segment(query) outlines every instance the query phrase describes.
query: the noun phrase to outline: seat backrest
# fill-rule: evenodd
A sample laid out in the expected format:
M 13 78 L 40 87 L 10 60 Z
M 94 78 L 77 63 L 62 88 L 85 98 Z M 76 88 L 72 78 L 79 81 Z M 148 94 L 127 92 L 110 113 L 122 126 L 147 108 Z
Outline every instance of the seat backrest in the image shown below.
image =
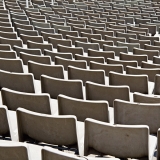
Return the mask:
M 154 82 L 155 78 L 156 73 L 157 74 L 160 74 L 160 67 L 159 69 L 157 68 L 139 68 L 128 66 L 126 68 L 126 74 L 139 75 L 145 74 L 148 75 L 149 81 L 150 81 Z
M 53 149 L 50 147 L 44 147 L 42 150 L 42 160 L 48 160 L 55 159 L 59 160 L 57 159 L 68 160 L 85 160 L 85 158 L 77 156 L 73 156 L 72 154 L 60 151 Z
M 12 159 L 17 160 L 29 160 L 29 156 L 30 158 L 29 153 L 27 147 L 27 145 L 20 143 L 14 144 L 16 143 L 8 143 L 10 144 L 5 143 L 1 143 L 0 148 L 0 154 L 1 160 L 8 160 Z
M 0 119 L 0 128 L 1 126 L 0 135 L 3 137 L 11 137 L 11 141 L 12 139 L 12 134 L 11 133 L 12 131 L 10 127 L 11 127 L 10 124 L 9 118 L 8 111 L 7 107 L 3 105 L 1 105 L 0 108 L 0 116 L 1 114 Z
M 18 91 L 31 93 L 35 93 L 35 91 L 33 79 L 33 75 L 28 73 L 27 74 L 23 73 L 13 73 L 1 70 L 0 71 L 0 88 L 3 88 L 4 87 Z
M 86 69 L 87 67 L 87 62 L 83 60 L 72 60 L 66 59 L 59 57 L 56 56 L 55 59 L 55 65 L 63 65 L 65 70 L 67 70 L 69 65 L 80 68 Z
M 76 116 L 78 121 L 80 121 L 84 122 L 86 118 L 91 118 L 105 122 L 109 122 L 108 108 L 108 104 L 107 101 L 95 101 L 83 100 L 77 99 L 62 95 L 59 95 L 58 97 L 58 101 L 59 115 L 74 115 Z
M 64 69 L 62 65 L 54 65 L 39 63 L 31 61 L 28 61 L 28 71 L 29 73 L 33 73 L 34 77 L 36 80 L 40 80 L 40 78 L 42 74 L 53 77 L 58 78 L 64 79 Z
M 91 82 L 86 82 L 86 99 L 89 100 L 104 100 L 108 101 L 110 107 L 113 107 L 113 101 L 116 99 L 120 99 L 128 101 L 130 101 L 130 91 L 129 87 L 124 85 L 122 86 L 109 86 L 98 84 Z
M 47 64 L 51 64 L 51 60 L 50 56 L 45 56 L 33 55 L 22 52 L 20 52 L 20 57 L 22 60 L 25 66 L 26 65 L 27 65 L 29 60 L 40 63 Z
M 38 43 L 30 41 L 27 41 L 27 47 L 30 48 L 41 49 L 41 51 L 44 55 L 44 49 L 52 50 L 53 49 L 52 44 L 48 43 L 49 44 L 42 43 Z
M 76 41 L 75 42 L 75 47 L 81 47 L 85 50 L 83 51 L 87 53 L 88 52 L 88 48 L 89 49 L 99 50 L 100 48 L 99 44 L 97 43 L 87 43 Z
M 45 49 L 44 51 L 44 55 L 49 56 L 50 56 L 52 61 L 53 61 L 54 63 L 55 59 L 56 56 L 61 57 L 67 59 L 72 59 L 72 53 L 64 52 L 58 52 L 52 51 Z
M 148 95 L 136 92 L 134 92 L 133 97 L 133 101 L 139 103 L 160 103 L 160 96 L 158 95 L 154 96 L 156 95 Z
M 51 77 L 44 75 L 41 76 L 41 81 L 42 93 L 49 93 L 51 97 L 51 98 L 56 99 L 59 94 L 63 94 L 67 96 L 69 96 L 75 98 L 83 99 L 82 82 L 81 80 L 64 80 L 56 78 Z
M 156 134 L 158 129 L 160 128 L 160 119 L 158 115 L 160 114 L 160 104 L 156 104 L 138 103 L 129 102 L 121 100 L 115 100 L 114 103 L 114 123 L 116 124 L 133 125 L 148 125 L 150 130 L 150 134 Z M 148 113 L 150 114 L 148 117 Z M 154 116 L 154 120 L 153 118 Z
M 42 142 L 57 145 L 72 145 L 77 144 L 78 140 L 77 139 L 77 131 L 76 127 L 77 127 L 76 121 L 77 121 L 75 116 L 55 116 L 33 112 L 22 108 L 18 108 L 16 112 L 17 113 L 18 133 L 19 141 L 22 142 L 27 141 L 28 136 L 34 140 L 40 142 Z M 65 133 L 67 129 L 68 134 L 65 134 Z M 42 123 L 43 121 L 43 125 L 42 127 Z
M 38 112 L 38 113 L 51 114 L 50 97 L 48 94 L 39 94 L 27 93 L 15 91 L 7 88 L 2 88 L 1 92 L 2 96 L 2 101 L 4 106 L 5 104 L 9 110 L 16 111 L 18 107 L 21 107 L 27 109 L 31 111 Z
M 157 50 L 150 50 L 137 48 L 133 48 L 133 54 L 140 55 L 147 55 L 149 60 L 153 60 L 153 56 L 158 56 L 159 55 L 159 51 Z
M 87 118 L 85 121 L 85 132 L 84 153 L 85 157 L 93 152 L 89 152 L 90 148 L 91 148 L 105 155 L 111 155 L 117 157 L 121 157 L 126 158 L 130 157 L 133 158 L 137 158 L 149 156 L 148 150 L 149 144 L 149 127 L 145 125 L 114 125 L 107 123 Z M 96 139 L 94 138 L 96 135 Z
M 19 55 L 20 57 L 20 52 L 22 52 L 33 55 L 41 55 L 42 53 L 40 49 L 36 49 L 32 48 L 34 49 L 20 47 L 15 45 L 14 47 L 13 45 L 13 48 L 16 52 L 18 57 Z
M 120 52 L 128 53 L 128 47 L 124 46 L 126 47 L 122 46 L 123 47 L 119 46 L 115 46 L 103 45 L 103 51 L 114 51 L 115 52 L 115 56 L 119 56 Z
M 83 47 L 77 47 L 73 48 L 75 47 L 70 47 L 58 44 L 57 47 L 57 51 L 59 52 L 68 53 L 72 53 L 73 57 L 75 57 L 75 54 L 83 55 L 84 50 Z
M 79 79 L 83 81 L 83 85 L 85 85 L 85 82 L 88 81 L 94 82 L 100 84 L 105 84 L 105 74 L 104 70 L 90 70 L 78 68 L 71 66 L 69 66 L 68 69 L 68 79 Z
M 114 72 L 110 72 L 109 75 L 109 84 L 112 85 L 128 85 L 130 87 L 130 91 L 133 92 L 138 92 L 146 94 L 148 94 L 148 76 L 146 75 L 127 75 Z

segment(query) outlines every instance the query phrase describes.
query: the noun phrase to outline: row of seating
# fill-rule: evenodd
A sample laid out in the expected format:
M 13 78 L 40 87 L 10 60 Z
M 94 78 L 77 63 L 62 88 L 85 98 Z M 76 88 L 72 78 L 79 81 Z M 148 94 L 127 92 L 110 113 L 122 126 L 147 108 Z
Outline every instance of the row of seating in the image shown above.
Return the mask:
M 90 1 L 74 2 L 71 0 L 67 1 L 59 0 L 53 3 L 46 0 L 30 0 L 26 9 L 26 2 L 22 0 L 18 1 L 13 0 L 9 1 L 5 0 L 0 3 L 0 70 L 1 104 L 0 111 L 2 116 L 0 119 L 2 141 L 0 141 L 0 157 L 6 160 L 13 159 L 17 160 L 22 159 L 30 160 L 35 159 L 41 159 L 45 160 L 54 159 L 69 160 L 92 159 L 91 155 L 96 155 L 107 158 L 111 156 L 122 158 L 142 158 L 153 159 L 157 146 L 157 158 L 159 159 L 160 150 L 159 115 L 160 88 L 159 81 L 160 74 L 159 41 L 159 10 L 160 4 L 157 2 L 145 1 L 141 0 L 135 1 L 120 0 Z M 27 154 L 27 147 L 33 155 Z M 12 146 L 14 140 L 18 148 Z M 6 143 L 5 148 L 2 142 Z

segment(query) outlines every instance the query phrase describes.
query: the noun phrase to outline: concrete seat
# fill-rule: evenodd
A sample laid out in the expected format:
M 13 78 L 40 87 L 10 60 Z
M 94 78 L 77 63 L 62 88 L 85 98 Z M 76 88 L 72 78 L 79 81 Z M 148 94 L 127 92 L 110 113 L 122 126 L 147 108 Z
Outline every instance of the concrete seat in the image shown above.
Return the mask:
M 69 66 L 68 69 L 68 79 L 74 80 L 78 79 L 83 81 L 83 85 L 85 86 L 86 81 L 89 81 L 94 82 L 100 84 L 105 84 L 105 74 L 104 70 L 90 70 L 78 68 L 71 66 Z
M 60 145 L 69 146 L 67 147 L 76 146 L 74 147 L 76 151 L 77 152 L 78 152 L 79 146 L 78 136 L 77 125 L 77 121 L 75 116 L 55 116 L 33 112 L 22 108 L 18 108 L 16 112 L 17 112 L 18 124 L 18 132 L 19 142 L 31 141 L 32 142 L 42 142 L 47 143 L 51 145 Z M 68 133 L 64 135 L 64 133 L 67 129 Z M 43 128 L 41 125 L 43 121 Z
M 85 129 L 86 127 L 85 133 L 84 154 L 86 156 L 92 154 L 94 154 L 93 150 L 97 151 L 96 153 L 99 155 L 111 155 L 117 157 L 129 158 L 127 157 L 135 158 L 139 158 L 146 157 L 151 160 L 152 159 L 154 150 L 156 146 L 157 141 L 155 137 L 151 136 L 149 136 L 149 127 L 145 125 L 113 125 L 103 122 L 95 120 L 89 118 L 85 120 Z M 151 139 L 153 145 L 149 145 L 151 144 Z M 96 139 L 94 138 L 96 135 Z M 126 137 L 127 134 L 127 139 Z M 118 137 L 120 136 L 121 138 Z M 118 141 L 119 143 L 116 142 Z M 103 146 L 105 145 L 106 147 Z
M 59 94 L 63 94 L 67 96 L 69 96 L 75 98 L 83 99 L 82 82 L 81 80 L 65 80 L 51 77 L 44 75 L 42 75 L 41 78 L 42 93 L 49 93 L 51 97 L 51 98 L 56 99 Z
M 56 56 L 55 59 L 55 65 L 63 65 L 64 69 L 67 70 L 68 70 L 68 66 L 72 66 L 85 69 L 87 68 L 87 62 L 84 60 L 73 60 L 67 59 L 60 57 Z
M 3 88 L 1 91 L 2 97 L 2 101 L 3 105 L 6 105 L 9 110 L 15 111 L 21 106 L 23 108 L 27 109 L 31 111 L 38 112 L 38 113 L 51 114 L 50 96 L 47 94 L 41 93 L 43 94 L 26 93 L 13 90 L 7 88 Z
M 128 85 L 130 87 L 130 91 L 133 92 L 138 92 L 146 94 L 150 93 L 149 92 L 148 80 L 148 76 L 146 75 L 127 75 L 114 72 L 109 72 L 109 85 Z
M 86 118 L 91 118 L 105 122 L 109 122 L 109 118 L 108 103 L 107 101 L 83 100 L 77 99 L 62 95 L 59 95 L 58 97 L 58 101 L 59 115 L 74 115 L 76 116 L 78 121 L 80 121 L 84 122 Z
M 51 60 L 50 56 L 47 56 L 33 55 L 22 52 L 20 52 L 20 57 L 22 60 L 24 65 L 27 65 L 28 64 L 28 60 L 29 62 L 30 60 L 36 62 L 46 64 L 51 64 Z

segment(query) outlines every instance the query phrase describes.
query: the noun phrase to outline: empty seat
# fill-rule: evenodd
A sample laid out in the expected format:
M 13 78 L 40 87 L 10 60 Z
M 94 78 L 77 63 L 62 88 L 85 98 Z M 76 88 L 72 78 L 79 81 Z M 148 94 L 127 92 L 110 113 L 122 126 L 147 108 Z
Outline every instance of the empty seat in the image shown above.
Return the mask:
M 67 59 L 72 59 L 72 53 L 64 52 L 58 52 L 47 50 L 45 48 L 44 53 L 45 54 L 43 55 L 50 56 L 52 61 L 53 61 L 54 63 L 55 59 L 56 56 L 61 57 Z
M 160 104 L 156 104 L 152 103 L 153 104 L 141 103 L 137 103 L 129 102 L 121 100 L 115 100 L 114 103 L 114 120 L 115 124 L 132 125 L 148 125 L 149 127 L 150 134 L 156 134 L 160 124 L 160 119 L 158 115 L 160 108 Z M 150 114 L 150 116 L 148 116 L 148 111 Z M 152 110 L 151 108 L 152 106 Z M 154 116 L 154 120 L 153 118 Z
M 41 55 L 42 53 L 40 49 L 35 49 L 25 48 L 17 46 L 13 46 L 13 48 L 16 52 L 18 57 L 20 54 L 20 52 L 22 52 L 33 55 Z
M 88 49 L 88 56 L 97 57 L 104 57 L 106 62 L 107 60 L 107 58 L 113 58 L 114 59 L 115 58 L 115 54 L 114 51 L 99 51 L 91 49 Z
M 115 99 L 120 99 L 128 101 L 130 101 L 130 91 L 129 87 L 124 85 L 122 86 L 108 86 L 94 83 L 90 82 L 86 82 L 86 99 L 89 100 L 104 100 L 108 101 L 110 107 L 113 107 L 113 103 Z
M 0 43 L 3 44 L 8 44 L 13 48 L 14 45 L 21 47 L 23 46 L 22 40 L 18 39 L 12 39 L 1 37 L 0 38 Z
M 159 41 L 159 37 L 150 36 L 140 35 L 139 38 L 141 40 L 150 40 L 151 41 L 151 45 L 155 45 L 154 44 L 155 39 L 157 41 Z
M 41 31 L 41 35 L 43 36 L 44 40 L 44 41 L 48 41 L 49 36 L 50 37 L 60 39 L 62 39 L 62 34 L 58 34 L 52 33 Z
M 73 45 L 75 45 L 75 41 L 78 41 L 87 43 L 88 42 L 88 38 L 86 37 L 76 37 L 68 35 L 66 35 L 66 39 L 70 39 L 71 40 Z M 72 31 L 75 32 L 77 31 Z
M 18 59 L 12 59 L 0 58 L 0 69 L 3 70 L 11 72 L 23 73 L 23 65 L 22 60 Z
M 71 31 L 71 27 L 69 26 L 65 26 L 54 24 L 52 24 L 53 28 L 55 29 L 55 33 L 58 33 L 58 29 L 66 30 L 67 31 Z
M 62 34 L 63 38 L 66 39 L 66 35 L 75 36 L 73 37 L 78 37 L 78 32 L 76 31 L 65 31 L 67 30 L 58 29 L 58 33 L 61 34 Z
M 39 43 L 43 43 L 43 37 L 41 36 L 32 36 L 21 34 L 20 35 L 21 40 L 22 38 L 23 44 L 27 44 L 27 41 L 31 41 Z
M 63 58 L 56 56 L 55 59 L 55 65 L 63 65 L 65 70 L 68 70 L 68 67 L 69 65 L 72 66 L 85 69 L 87 68 L 87 62 L 83 60 L 72 60 Z
M 159 51 L 157 50 L 150 50 L 135 48 L 133 48 L 133 54 L 142 55 L 147 55 L 149 60 L 152 60 L 154 56 L 158 56 L 159 55 Z
M 17 33 L 15 32 L 8 32 L 0 31 L 0 37 L 12 39 L 17 39 Z
M 102 122 L 88 118 L 85 121 L 85 135 L 84 150 L 84 154 L 85 156 L 96 153 L 96 154 L 101 155 L 111 155 L 117 157 L 129 158 L 127 157 L 135 158 L 139 158 L 146 157 L 150 160 L 153 156 L 154 150 L 156 146 L 156 138 L 152 136 L 149 136 L 149 127 L 146 125 L 112 125 L 108 123 Z M 150 146 L 149 141 L 153 140 L 152 141 L 153 146 Z M 96 135 L 96 139 L 94 138 Z
M 133 98 L 134 102 L 141 103 L 160 103 L 160 96 L 156 95 L 157 96 L 153 95 L 148 95 L 136 92 L 133 94 Z
M 53 45 L 53 48 L 57 48 L 57 46 L 58 44 L 70 47 L 72 47 L 72 41 L 68 39 L 60 39 L 49 37 L 48 40 L 49 43 Z
M 110 72 L 109 75 L 109 84 L 112 85 L 128 85 L 130 87 L 130 91 L 133 92 L 138 92 L 146 94 L 148 94 L 149 89 L 148 88 L 148 76 L 146 75 L 127 75 L 114 72 Z
M 62 95 L 59 95 L 58 97 L 58 101 L 59 115 L 74 115 L 76 116 L 78 121 L 80 121 L 84 122 L 86 118 L 91 118 L 105 122 L 109 122 L 108 107 L 108 103 L 105 101 L 95 101 L 83 100 L 77 99 Z
M 156 30 L 156 25 L 151 24 L 153 25 L 149 24 L 141 24 L 140 22 L 139 26 L 143 28 L 148 28 L 149 30 L 149 34 L 150 32 L 153 37 L 156 33 L 157 29 Z
M 48 43 L 49 44 L 42 43 L 38 43 L 30 41 L 27 41 L 27 45 L 29 49 L 30 48 L 41 49 L 41 51 L 44 55 L 44 49 L 52 50 L 53 48 L 52 49 L 52 44 Z
M 133 49 L 136 48 L 140 48 L 140 44 L 138 43 L 129 43 L 119 42 L 118 40 L 117 45 L 118 46 L 126 46 L 127 47 L 129 52 L 133 52 Z
M 28 30 L 20 28 L 17 28 L 17 32 L 19 37 L 20 35 L 20 34 L 34 36 L 38 36 L 38 31 L 34 30 Z
M 42 93 L 49 93 L 51 97 L 51 98 L 56 99 L 59 94 L 63 94 L 67 96 L 69 96 L 75 98 L 83 99 L 82 82 L 81 80 L 64 80 L 56 78 L 51 77 L 44 75 L 41 76 L 41 81 Z
M 1 160 L 11 160 L 9 159 L 19 160 L 23 159 L 24 160 L 29 160 L 30 155 L 27 148 L 27 145 L 20 143 L 22 144 L 16 143 L 15 142 L 9 143 L 1 142 L 0 149 L 0 154 Z
M 127 61 L 137 61 L 139 66 L 141 66 L 142 61 L 143 61 L 147 62 L 148 60 L 148 56 L 146 55 L 131 55 L 124 53 L 121 52 L 120 55 L 120 60 Z
M 77 137 L 77 131 L 76 127 L 77 125 L 77 121 L 75 116 L 55 116 L 43 114 L 38 113 L 26 110 L 27 109 L 20 108 L 18 109 L 17 109 L 18 129 L 18 131 L 19 141 L 22 142 L 28 141 L 28 138 L 32 139 L 32 141 L 38 142 L 42 142 L 55 145 L 60 145 L 71 146 L 76 145 L 76 148 L 79 148 L 79 145 Z M 66 130 L 67 130 L 69 134 L 64 134 Z M 40 122 L 43 122 L 43 126 L 42 128 L 42 123 Z M 64 124 L 65 121 L 65 126 Z M 57 135 L 58 133 L 58 137 Z
M 99 62 L 100 63 L 104 63 L 105 59 L 104 61 L 104 57 L 102 57 L 98 56 L 100 57 L 96 56 L 97 57 L 87 56 L 87 57 L 80 55 L 76 54 L 75 56 L 75 60 L 85 60 L 86 61 L 88 66 L 89 66 L 91 60 L 92 61 Z
M 119 56 L 120 52 L 128 53 L 128 47 L 115 46 L 103 45 L 103 51 L 114 51 L 115 52 L 115 56 Z
M 6 105 L 9 110 L 16 111 L 18 107 L 21 107 L 33 111 L 46 114 L 51 114 L 50 97 L 48 94 L 39 94 L 27 93 L 15 91 L 7 88 L 4 88 L 1 90 L 2 98 L 3 105 Z
M 87 43 L 83 42 L 75 41 L 75 47 L 81 47 L 85 50 L 83 51 L 87 53 L 88 52 L 88 48 L 89 49 L 99 50 L 100 48 L 99 44 L 97 43 Z
M 0 85 L 1 89 L 4 87 L 18 91 L 31 93 L 35 93 L 34 83 L 33 80 L 33 76 L 32 74 L 18 73 L 13 73 L 1 70 L 0 71 Z
M 118 37 L 122 37 L 126 38 L 126 42 L 129 42 L 129 38 L 133 38 L 136 39 L 137 37 L 137 35 L 135 34 L 126 33 L 118 32 L 117 30 L 116 35 Z
M 42 74 L 53 77 L 58 78 L 64 79 L 64 70 L 62 66 L 60 65 L 50 65 L 39 63 L 34 62 L 32 61 L 28 61 L 28 71 L 29 73 L 33 73 L 35 79 L 40 80 L 40 78 Z
M 14 51 L 0 50 L 0 58 L 14 59 L 18 58 L 17 57 L 16 52 Z
M 72 154 L 60 151 L 53 149 L 50 147 L 43 147 L 42 152 L 42 160 L 43 160 L 58 159 L 56 160 L 63 158 L 61 159 L 68 160 L 84 160 L 86 159 L 79 156 L 74 155 L 74 157 Z
M 105 84 L 105 74 L 103 70 L 90 70 L 78 68 L 71 66 L 69 66 L 68 69 L 68 79 L 79 79 L 83 81 L 83 85 L 85 85 L 85 82 L 88 81 L 94 82 L 100 84 Z
M 74 58 L 75 56 L 75 54 L 83 55 L 83 51 L 84 53 L 83 48 L 84 47 L 74 47 L 76 48 L 72 47 L 65 46 L 58 44 L 57 47 L 57 51 L 59 52 L 68 53 L 72 53 Z
M 40 63 L 47 64 L 51 64 L 51 60 L 50 56 L 45 56 L 33 55 L 22 52 L 20 52 L 20 57 L 22 60 L 25 66 L 26 65 L 27 65 L 29 60 Z

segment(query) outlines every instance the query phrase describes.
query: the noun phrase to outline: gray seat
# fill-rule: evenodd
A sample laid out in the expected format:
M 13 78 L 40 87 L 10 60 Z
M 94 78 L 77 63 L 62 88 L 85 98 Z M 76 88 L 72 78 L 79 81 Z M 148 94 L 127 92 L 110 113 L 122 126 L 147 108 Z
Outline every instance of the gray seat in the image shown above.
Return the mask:
M 139 103 L 160 103 L 160 96 L 158 95 L 148 95 L 136 92 L 134 92 L 133 97 L 133 101 Z
M 76 54 L 75 56 L 75 60 L 85 60 L 86 61 L 88 66 L 89 66 L 91 60 L 92 61 L 102 63 L 104 63 L 105 62 L 104 57 L 96 56 L 98 57 L 86 56 L 88 57 Z
M 13 73 L 1 70 L 0 71 L 0 88 L 2 89 L 4 87 L 15 90 L 15 91 L 26 92 L 31 93 L 35 93 L 34 83 L 33 79 L 33 75 L 28 73 L 27 74 L 23 73 Z
M 75 57 L 75 54 L 82 55 L 83 55 L 84 50 L 83 47 L 70 47 L 58 44 L 57 47 L 57 51 L 59 52 L 68 53 L 72 53 L 73 57 Z
M 61 57 L 67 59 L 72 59 L 72 53 L 64 52 L 58 52 L 47 50 L 45 48 L 44 53 L 45 54 L 43 55 L 50 56 L 52 61 L 53 61 L 54 63 L 55 59 L 56 56 Z
M 147 55 L 149 60 L 152 60 L 154 56 L 158 56 L 159 55 L 159 51 L 157 50 L 150 50 L 137 48 L 133 48 L 133 54 L 138 55 Z
M 131 55 L 124 53 L 121 52 L 120 55 L 120 60 L 127 61 L 137 61 L 139 66 L 141 66 L 141 65 L 143 62 L 147 62 L 148 60 L 148 56 L 146 55 Z
M 62 65 L 54 65 L 39 63 L 31 61 L 28 61 L 28 71 L 29 73 L 33 73 L 34 77 L 36 80 L 40 80 L 40 78 L 42 74 L 53 77 L 58 78 L 64 79 L 64 69 Z
M 75 144 L 75 149 L 80 147 L 79 146 L 76 127 L 77 125 L 77 121 L 75 116 L 55 116 L 33 112 L 22 108 L 18 108 L 16 112 L 17 113 L 18 125 L 18 134 L 19 140 L 20 142 L 31 141 L 49 143 L 47 144 L 55 145 L 74 146 Z M 64 134 L 66 130 L 67 130 L 67 134 Z M 43 123 L 43 128 L 42 125 L 42 121 Z M 65 126 L 64 124 L 65 121 Z
M 148 86 L 148 76 L 146 75 L 127 75 L 114 72 L 110 72 L 109 75 L 109 85 L 128 85 L 130 87 L 130 91 L 133 92 L 138 92 L 146 94 L 148 94 L 149 91 Z
M 23 73 L 23 64 L 21 59 L 12 59 L 0 58 L 0 70 L 3 70 L 11 72 Z
M 155 78 L 156 73 L 157 74 L 160 74 L 160 69 L 156 68 L 139 68 L 128 66 L 126 68 L 126 74 L 139 75 L 143 75 L 144 74 L 148 75 L 149 81 L 154 82 Z
M 76 116 L 78 121 L 80 121 L 84 122 L 86 118 L 91 118 L 105 122 L 109 122 L 108 108 L 108 104 L 107 101 L 95 101 L 83 100 L 77 99 L 62 95 L 59 95 L 58 97 L 58 101 L 59 115 L 74 115 Z
M 88 52 L 88 48 L 89 49 L 99 50 L 100 48 L 99 44 L 97 43 L 87 43 L 76 41 L 75 42 L 75 47 L 81 47 L 85 50 L 83 51 L 87 53 Z
M 105 72 L 105 76 L 109 76 L 108 75 L 110 71 L 121 73 L 123 73 L 123 69 L 124 71 L 123 66 L 124 65 L 118 64 L 108 64 L 96 63 L 98 62 L 91 61 L 90 64 L 90 69 L 97 70 L 104 70 Z
M 156 136 L 157 131 L 160 127 L 160 119 L 158 115 L 159 115 L 160 111 L 160 104 L 156 104 L 152 103 L 153 104 L 143 103 L 137 103 L 129 102 L 121 100 L 115 100 L 114 103 L 114 122 L 115 124 L 132 125 L 145 125 L 149 126 L 150 135 L 151 134 L 155 134 Z M 148 116 L 148 111 L 150 114 L 150 116 Z M 152 108 L 152 109 L 149 108 L 153 107 Z M 154 120 L 153 118 L 154 116 Z
M 133 49 L 136 48 L 140 48 L 140 44 L 138 43 L 129 43 L 119 42 L 118 40 L 117 45 L 118 46 L 120 46 L 127 47 L 129 52 L 133 52 Z
M 123 65 L 125 71 L 126 71 L 126 67 L 129 66 L 137 67 L 138 65 L 137 61 L 133 60 L 131 61 L 123 60 L 119 60 L 108 58 L 107 60 L 107 64 L 119 64 Z
M 140 158 L 144 157 L 150 160 L 152 159 L 156 145 L 156 138 L 152 136 L 149 136 L 149 127 L 146 125 L 114 125 L 107 123 L 87 118 L 85 121 L 85 135 L 84 150 L 84 154 L 85 156 L 96 153 L 92 151 L 97 151 L 96 154 L 101 155 L 111 155 L 116 157 L 129 158 L 127 157 L 136 158 Z M 151 142 L 152 140 L 153 145 L 152 147 Z
M 9 110 L 16 111 L 20 106 L 31 111 L 38 112 L 38 113 L 51 114 L 50 97 L 48 94 L 41 94 L 27 93 L 15 91 L 7 88 L 2 88 L 1 92 L 2 96 L 2 101 L 3 105 L 6 105 Z
M 27 41 L 27 44 L 28 48 L 42 49 L 41 50 L 44 55 L 44 49 L 52 50 L 53 49 L 52 44 L 48 43 L 49 44 L 42 43 L 38 43 L 30 41 Z
M 82 81 L 80 80 L 65 80 L 51 77 L 44 75 L 41 76 L 41 81 L 42 93 L 49 93 L 51 97 L 51 98 L 56 99 L 59 94 L 65 94 L 63 95 L 69 96 L 75 98 L 83 99 L 83 98 Z
M 69 65 L 80 68 L 86 69 L 87 67 L 87 62 L 84 60 L 74 60 L 66 59 L 59 57 L 56 56 L 55 59 L 55 65 L 63 65 L 65 70 L 67 70 Z
M 123 47 L 119 46 L 115 46 L 103 45 L 103 51 L 114 51 L 115 52 L 115 56 L 119 56 L 120 52 L 128 53 L 128 47 L 125 47 L 121 46 Z
M 51 64 L 51 60 L 50 56 L 47 56 L 33 55 L 22 52 L 20 52 L 20 57 L 22 60 L 25 66 L 26 65 L 27 65 L 29 60 L 40 63 L 47 64 Z
M 108 101 L 110 107 L 113 107 L 113 103 L 115 99 L 120 99 L 128 101 L 130 101 L 130 91 L 129 87 L 124 85 L 122 86 L 109 86 L 98 84 L 91 82 L 86 82 L 86 99 L 89 100 L 103 100 Z
M 48 160 L 52 159 L 61 160 L 85 160 L 85 158 L 79 156 L 73 155 L 75 156 L 71 155 L 73 154 L 67 153 L 53 149 L 50 147 L 44 147 L 42 150 L 42 160 Z
M 73 79 L 71 80 L 78 79 L 79 79 L 83 81 L 83 85 L 85 85 L 86 81 L 89 81 L 94 82 L 100 84 L 105 84 L 105 75 L 104 70 L 90 70 L 78 68 L 71 66 L 69 66 L 68 69 L 68 79 Z
M 99 51 L 91 49 L 88 49 L 88 56 L 93 57 L 104 57 L 105 61 L 107 61 L 107 58 L 111 58 L 114 59 L 115 58 L 115 54 L 114 51 Z
M 40 49 L 36 49 L 32 48 L 34 49 L 20 47 L 18 46 L 13 46 L 13 48 L 17 54 L 18 57 L 20 54 L 20 52 L 22 52 L 33 55 L 40 55 L 38 56 L 42 55 L 42 53 Z
M 23 144 L 17 144 L 13 143 L 13 144 L 11 143 L 7 144 L 3 143 L 5 144 L 2 143 L 0 146 L 0 154 L 1 160 L 12 160 L 10 159 L 19 160 L 29 160 L 30 155 L 28 149 L 27 150 L 27 145 Z

